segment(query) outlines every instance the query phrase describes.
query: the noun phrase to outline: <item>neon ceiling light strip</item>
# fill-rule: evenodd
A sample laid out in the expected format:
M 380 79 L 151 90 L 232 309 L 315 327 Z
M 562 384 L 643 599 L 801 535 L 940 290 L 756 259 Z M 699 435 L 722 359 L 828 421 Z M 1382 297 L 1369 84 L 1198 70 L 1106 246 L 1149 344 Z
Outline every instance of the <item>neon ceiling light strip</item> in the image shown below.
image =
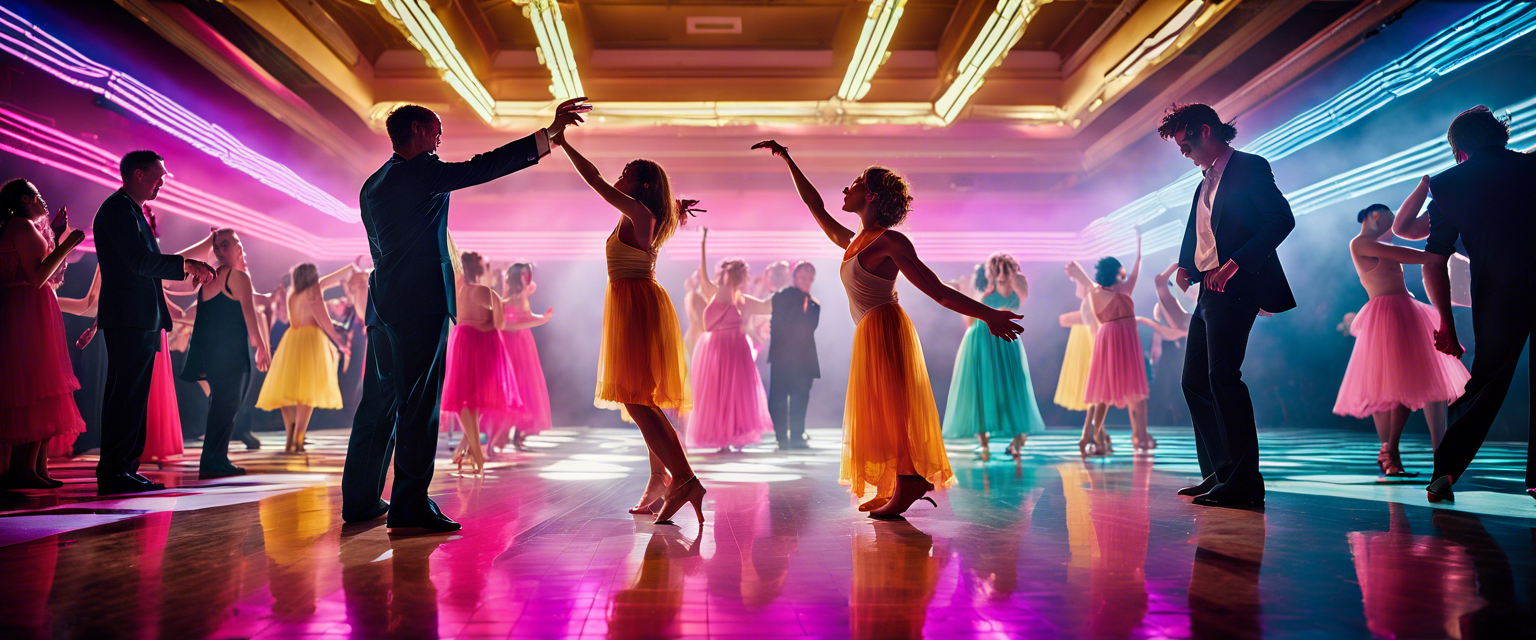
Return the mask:
M 177 180 L 154 202 L 157 209 L 214 226 L 235 228 L 248 235 L 283 244 L 317 257 L 344 258 L 356 255 L 367 246 L 362 238 L 322 238 L 291 224 L 274 220 L 255 210 Z M 0 150 L 59 170 L 104 187 L 115 189 L 120 186 L 117 155 L 13 111 L 0 107 Z
M 1327 101 L 1312 108 L 1244 146 L 1242 150 L 1260 155 L 1273 162 L 1302 149 L 1356 122 L 1394 100 L 1420 89 L 1436 78 L 1444 76 L 1472 61 L 1536 30 L 1536 3 L 1503 1 L 1487 6 L 1440 32 L 1402 56 L 1373 72 Z M 1168 186 L 1146 195 L 1091 223 L 1084 231 L 1091 237 L 1086 244 L 1094 248 L 1104 245 L 1112 231 L 1150 220 L 1169 211 L 1186 212 L 1202 176 L 1196 169 L 1184 175 Z
M 583 96 L 584 92 L 574 57 L 574 53 L 559 5 L 553 0 L 514 0 L 519 4 L 523 4 L 522 12 L 531 22 L 540 45 L 538 52 L 541 62 L 550 70 L 552 81 L 550 92 L 558 100 L 567 100 Z
M 0 7 L 0 49 L 71 85 L 97 93 L 155 127 L 219 159 L 225 164 L 328 215 L 350 222 L 359 221 L 359 209 L 347 205 L 299 176 L 289 168 L 254 151 L 220 127 L 207 121 L 129 75 L 92 60 L 4 7 Z
M 986 73 L 999 64 L 1009 51 L 1021 38 L 1026 26 L 1042 3 L 1035 0 L 1000 0 L 988 18 L 977 37 L 960 61 L 954 79 L 934 105 L 935 113 L 947 124 L 953 122 L 972 96 L 983 84 Z
M 906 0 L 875 0 L 868 11 L 858 43 L 837 95 L 841 100 L 856 101 L 862 99 L 870 90 L 870 82 L 879 68 L 889 56 L 888 47 L 894 32 L 902 16 Z
M 474 112 L 487 122 L 491 122 L 495 109 L 495 102 L 487 90 L 474 75 L 442 23 L 425 0 L 379 0 L 379 5 L 402 26 L 409 40 L 426 58 L 429 64 L 441 70 L 444 79 L 469 105 Z

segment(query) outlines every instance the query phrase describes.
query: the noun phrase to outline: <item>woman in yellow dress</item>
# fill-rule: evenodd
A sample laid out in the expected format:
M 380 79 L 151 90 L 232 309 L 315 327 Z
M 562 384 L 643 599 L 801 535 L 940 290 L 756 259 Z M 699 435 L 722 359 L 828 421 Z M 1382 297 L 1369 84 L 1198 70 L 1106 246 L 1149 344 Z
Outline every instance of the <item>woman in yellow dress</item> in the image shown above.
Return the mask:
M 355 269 L 351 264 L 321 278 L 315 264 L 303 262 L 292 270 L 293 287 L 286 297 L 291 325 L 280 342 L 255 406 L 266 411 L 281 410 L 287 435 L 286 453 L 305 453 L 304 438 L 314 408 L 342 409 L 343 403 L 339 388 L 337 350 L 342 357 L 350 357 L 349 345 L 337 334 L 323 299 L 323 291 L 342 282 Z
M 908 237 L 890 229 L 904 221 L 912 201 L 906 179 L 886 167 L 870 166 L 844 190 L 842 210 L 859 215 L 860 227 L 857 233 L 838 222 L 826 209 L 820 196 L 780 143 L 765 140 L 752 148 L 766 148 L 786 161 L 799 194 L 828 238 L 845 251 L 840 271 L 856 326 L 845 409 L 843 450 L 840 481 L 861 499 L 870 498 L 859 507 L 878 519 L 896 519 L 929 491 L 956 483 L 942 440 L 940 422 L 917 334 L 897 300 L 895 285 L 897 274 L 904 274 L 912 284 L 943 307 L 984 321 L 993 335 L 1013 341 L 1023 329 L 1012 321 L 1023 317 L 1008 310 L 989 307 L 944 284 L 918 257 Z
M 562 133 L 551 141 L 562 147 L 583 180 L 621 214 L 616 230 L 607 238 L 605 251 L 609 281 L 606 293 L 595 399 L 595 406 L 623 410 L 639 427 L 650 453 L 651 476 L 639 504 L 629 512 L 636 514 L 656 514 L 656 524 L 667 524 L 684 505 L 692 504 L 701 525 L 704 521 L 701 504 L 706 491 L 693 472 L 676 430 L 662 410 L 689 412 L 692 400 L 686 377 L 683 341 L 675 310 L 668 295 L 655 280 L 655 264 L 660 247 L 673 235 L 696 201 L 674 201 L 668 175 L 658 163 L 643 159 L 632 160 L 612 184 L 607 183 L 597 168 L 566 141 Z M 659 513 L 653 508 L 658 499 L 663 501 Z
M 1092 310 L 1088 294 L 1094 286 L 1086 272 L 1077 261 L 1065 264 L 1066 275 L 1075 283 L 1077 296 L 1081 302 L 1079 309 L 1060 315 L 1060 325 L 1071 329 L 1054 400 L 1056 404 L 1073 411 L 1086 411 L 1082 437 L 1079 442 L 1080 454 L 1086 456 L 1091 452 L 1096 455 L 1106 454 L 1108 450 L 1100 452 L 1100 444 L 1096 436 L 1095 423 L 1098 407 L 1087 403 L 1085 398 L 1089 371 L 1092 359 L 1093 345 L 1099 324 Z M 1107 439 L 1103 443 L 1106 448 L 1109 444 Z

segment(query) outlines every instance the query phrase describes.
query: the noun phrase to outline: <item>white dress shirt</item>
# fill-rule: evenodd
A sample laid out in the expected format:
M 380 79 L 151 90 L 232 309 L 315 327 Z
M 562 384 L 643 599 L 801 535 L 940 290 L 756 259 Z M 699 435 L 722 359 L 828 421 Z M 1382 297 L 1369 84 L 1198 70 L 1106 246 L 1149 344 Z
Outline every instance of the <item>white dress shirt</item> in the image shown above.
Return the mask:
M 1196 224 L 1197 244 L 1194 257 L 1196 268 L 1202 273 L 1214 270 L 1221 266 L 1219 260 L 1212 222 L 1212 213 L 1214 206 L 1214 201 L 1223 173 L 1234 150 L 1230 147 L 1215 159 L 1210 168 L 1206 170 L 1196 209 Z

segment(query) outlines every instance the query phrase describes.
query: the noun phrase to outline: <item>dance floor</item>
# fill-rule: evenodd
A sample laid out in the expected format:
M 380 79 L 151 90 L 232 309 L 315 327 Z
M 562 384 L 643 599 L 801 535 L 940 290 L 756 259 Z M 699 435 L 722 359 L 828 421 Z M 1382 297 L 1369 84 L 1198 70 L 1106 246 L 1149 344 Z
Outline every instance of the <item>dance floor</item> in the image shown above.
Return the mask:
M 1021 460 L 977 461 L 968 442 L 951 445 L 959 485 L 912 510 L 906 523 L 865 519 L 837 483 L 838 432 L 815 430 L 813 449 L 782 454 L 765 445 L 743 453 L 694 456 L 709 489 L 702 529 L 689 511 L 668 527 L 626 513 L 646 480 L 645 450 L 634 430 L 562 429 L 530 439 L 536 451 L 496 459 L 482 477 L 457 475 L 442 454 L 432 496 L 466 528 L 455 535 L 391 539 L 380 522 L 344 526 L 338 515 L 345 432 L 311 432 L 315 444 L 306 458 L 259 450 L 235 455 L 254 475 L 214 482 L 196 482 L 195 460 L 144 473 L 174 487 L 161 495 L 97 500 L 87 457 L 59 470 L 70 487 L 0 503 L 0 638 L 127 638 L 883 638 L 1531 637 L 1536 619 L 1536 503 L 1520 494 L 1525 446 L 1490 443 L 1450 507 L 1425 504 L 1423 481 L 1377 482 L 1371 434 L 1277 430 L 1262 437 L 1270 498 L 1262 512 L 1195 507 L 1173 493 L 1195 474 L 1188 429 L 1153 430 L 1162 443 L 1154 455 L 1079 459 L 1073 431 L 1062 430 L 1031 439 Z M 1425 440 L 1404 442 L 1408 468 L 1428 472 Z

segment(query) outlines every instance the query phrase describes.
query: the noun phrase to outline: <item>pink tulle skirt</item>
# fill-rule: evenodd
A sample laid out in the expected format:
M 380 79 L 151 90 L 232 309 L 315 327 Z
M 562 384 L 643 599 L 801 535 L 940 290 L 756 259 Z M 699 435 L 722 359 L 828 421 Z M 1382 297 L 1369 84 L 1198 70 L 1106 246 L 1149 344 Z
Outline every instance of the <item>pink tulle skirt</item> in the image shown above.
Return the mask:
M 47 286 L 34 287 L 23 284 L 0 285 L 0 445 L 19 445 L 83 432 L 85 427 L 72 394 L 80 385 L 73 372 L 64 333 L 62 316 L 53 290 Z
M 1146 367 L 1137 328 L 1137 321 L 1133 318 L 1124 318 L 1103 324 L 1096 333 L 1085 394 L 1085 401 L 1090 404 L 1106 404 L 1119 408 L 1127 408 L 1134 402 L 1147 398 L 1149 394 Z
M 524 434 L 535 434 L 551 429 L 551 409 L 547 385 L 535 341 L 529 328 L 502 332 L 514 375 L 517 394 L 522 403 L 522 409 L 514 409 L 507 414 L 494 416 L 485 422 L 484 430 L 490 435 L 515 429 Z
M 1428 402 L 1450 402 L 1460 397 L 1470 376 L 1460 360 L 1439 352 L 1434 348 L 1433 333 L 1438 326 L 1438 316 L 1433 307 L 1417 301 L 1408 293 L 1377 297 L 1367 302 L 1357 314 L 1351 326 L 1351 332 L 1357 339 L 1333 410 L 1335 414 L 1364 418 L 1400 405 L 1412 410 L 1422 409 Z
M 517 391 L 515 377 L 503 338 L 500 331 L 482 331 L 463 325 L 455 325 L 451 330 L 448 340 L 446 369 L 441 402 L 441 412 L 449 414 L 456 414 L 471 409 L 482 415 L 501 415 L 522 407 Z
M 147 460 L 161 460 L 184 453 L 183 439 L 167 336 L 166 332 L 161 330 L 161 351 L 156 354 L 152 375 L 147 415 L 147 437 L 143 457 Z
M 696 345 L 689 373 L 694 402 L 693 411 L 689 416 L 686 437 L 689 447 L 702 449 L 755 444 L 761 442 L 763 433 L 774 430 L 767 406 L 766 393 L 755 363 L 753 350 L 746 336 L 739 330 L 705 332 Z

